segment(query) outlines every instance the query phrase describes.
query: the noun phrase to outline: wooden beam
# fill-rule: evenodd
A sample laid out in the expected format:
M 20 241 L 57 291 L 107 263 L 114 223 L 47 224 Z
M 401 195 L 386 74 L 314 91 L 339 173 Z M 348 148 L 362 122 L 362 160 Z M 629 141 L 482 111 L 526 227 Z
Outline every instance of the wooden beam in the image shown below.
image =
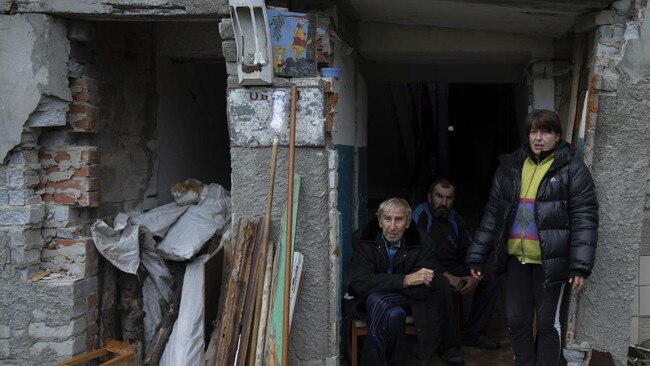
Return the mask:
M 296 127 L 297 89 L 295 83 L 291 89 L 291 102 L 289 152 L 288 183 L 287 210 L 288 210 L 287 219 L 287 228 L 286 239 L 287 243 L 291 243 L 294 222 L 292 220 L 294 184 L 295 143 Z M 282 337 L 283 341 L 282 348 L 282 361 L 281 365 L 288 365 L 288 351 L 289 329 L 289 313 L 290 293 L 292 253 L 291 245 L 287 245 L 285 252 L 284 292 Z
M 586 38 L 585 34 L 576 34 L 573 50 L 573 58 L 572 81 L 570 99 L 569 109 L 567 117 L 565 132 L 565 141 L 571 143 L 573 135 L 573 131 L 577 109 L 579 85 L 582 65 L 583 61 Z

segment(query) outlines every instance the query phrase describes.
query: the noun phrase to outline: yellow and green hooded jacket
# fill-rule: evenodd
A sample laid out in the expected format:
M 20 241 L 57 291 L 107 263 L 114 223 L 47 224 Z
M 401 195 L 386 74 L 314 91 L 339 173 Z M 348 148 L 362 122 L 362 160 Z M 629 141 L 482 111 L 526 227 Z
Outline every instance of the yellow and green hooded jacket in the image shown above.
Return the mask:
M 548 171 L 552 164 L 555 156 L 552 154 L 545 158 L 538 164 L 532 160 L 530 156 L 527 156 L 522 167 L 522 178 L 520 191 L 517 208 L 510 231 L 507 243 L 508 254 L 516 256 L 522 264 L 541 264 L 542 259 L 537 224 L 535 220 L 535 202 L 538 189 L 543 177 Z

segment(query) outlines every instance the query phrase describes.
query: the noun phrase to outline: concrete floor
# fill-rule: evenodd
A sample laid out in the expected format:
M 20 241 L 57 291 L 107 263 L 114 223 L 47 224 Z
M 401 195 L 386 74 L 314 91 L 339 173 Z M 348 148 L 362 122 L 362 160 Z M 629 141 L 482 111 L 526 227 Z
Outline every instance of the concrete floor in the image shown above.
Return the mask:
M 486 331 L 489 337 L 500 342 L 501 346 L 498 350 L 489 350 L 473 347 L 465 346 L 461 348 L 461 353 L 465 359 L 465 366 L 509 366 L 514 365 L 513 355 L 507 333 L 507 327 L 504 319 L 497 320 L 495 319 Z M 408 336 L 408 345 L 410 356 L 406 363 L 406 366 L 420 366 L 422 363 L 418 356 L 419 350 L 415 336 Z M 431 366 L 447 366 L 439 357 L 435 357 Z

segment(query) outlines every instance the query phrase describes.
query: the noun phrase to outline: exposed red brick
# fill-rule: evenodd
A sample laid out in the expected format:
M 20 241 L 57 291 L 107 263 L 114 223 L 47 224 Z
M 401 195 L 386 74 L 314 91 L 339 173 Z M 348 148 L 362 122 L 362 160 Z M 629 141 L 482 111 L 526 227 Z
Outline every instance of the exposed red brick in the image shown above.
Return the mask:
M 45 169 L 45 174 L 47 175 L 52 173 L 59 172 L 60 171 L 60 167 L 58 165 L 54 165 Z
M 38 155 L 39 160 L 48 160 L 52 158 L 52 155 L 49 153 L 43 152 L 39 152 Z
M 68 111 L 68 115 L 86 115 L 89 111 L 91 109 L 96 107 L 93 106 L 85 103 L 81 103 L 77 104 L 78 103 L 74 103 L 72 104 L 71 104 Z
M 99 257 L 98 252 L 91 239 L 86 245 L 86 264 L 85 268 L 86 276 L 93 276 L 98 274 L 99 261 Z
M 96 165 L 91 165 L 89 166 L 83 166 L 78 169 L 74 169 L 73 177 L 77 178 L 77 177 L 81 178 L 82 177 L 93 177 L 98 178 L 100 175 L 100 170 L 98 166 Z
M 73 132 L 97 132 L 96 122 L 97 120 L 95 114 L 91 117 L 85 118 L 78 121 L 69 121 L 66 127 L 68 131 Z
M 86 91 L 81 91 L 72 94 L 73 100 L 74 102 L 79 103 L 89 102 L 90 98 L 90 96 L 88 92 Z
M 58 182 L 47 182 L 44 186 L 44 188 L 51 188 L 57 190 L 65 190 L 72 189 L 84 191 L 95 191 L 99 189 L 99 180 L 96 178 L 75 178 L 67 180 Z
M 84 164 L 97 164 L 99 161 L 99 153 L 96 147 L 85 147 L 81 152 L 81 162 Z
M 71 156 L 65 151 L 56 151 L 55 154 L 54 159 L 56 162 L 69 161 Z
M 63 204 L 68 205 L 73 205 L 76 203 L 76 199 L 74 195 L 70 193 L 55 193 L 51 195 L 53 197 L 51 201 L 55 203 Z M 45 202 L 49 202 L 48 201 L 44 196 L 43 199 Z
M 44 188 L 52 188 L 56 190 L 64 190 L 71 189 L 82 190 L 81 185 L 81 181 L 79 180 L 75 180 L 69 179 L 71 180 L 67 180 L 58 182 L 48 182 L 44 184 Z
M 93 242 L 91 238 L 84 238 L 66 239 L 58 238 L 54 240 L 55 246 L 54 244 L 55 248 L 68 247 L 75 245 L 82 245 L 86 248 L 89 243 L 92 244 Z
M 94 191 L 92 192 L 83 192 L 82 191 L 81 196 L 77 202 L 80 206 L 89 207 L 94 207 L 98 206 L 100 201 L 99 193 L 98 191 Z
M 89 307 L 97 306 L 99 303 L 99 296 L 97 292 L 92 292 L 94 293 L 89 294 L 86 299 L 87 305 Z

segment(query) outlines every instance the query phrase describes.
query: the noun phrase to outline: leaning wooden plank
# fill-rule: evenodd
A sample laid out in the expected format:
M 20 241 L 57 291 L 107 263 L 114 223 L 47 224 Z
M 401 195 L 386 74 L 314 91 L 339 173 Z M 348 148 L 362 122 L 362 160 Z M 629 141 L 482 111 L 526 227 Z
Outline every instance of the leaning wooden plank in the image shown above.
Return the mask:
M 284 254 L 286 249 L 286 214 L 283 215 L 282 228 L 280 236 L 280 244 L 276 253 L 276 257 L 278 261 L 277 275 L 275 279 L 276 283 L 273 298 L 272 311 L 270 311 L 270 321 L 267 332 L 267 340 L 270 344 L 268 349 L 266 361 L 267 365 L 271 363 L 271 355 L 275 355 L 274 364 L 282 364 L 282 355 L 283 339 L 282 335 L 283 325 L 284 299 L 285 267 L 285 258 Z M 299 175 L 294 175 L 294 191 L 295 193 L 293 202 L 292 219 L 295 224 L 297 221 L 297 214 L 299 203 L 299 196 L 301 179 Z M 296 230 L 292 230 L 291 245 L 292 252 L 295 245 L 295 236 Z
M 254 286 L 256 295 L 255 302 L 255 308 L 253 316 L 254 321 L 253 324 L 260 324 L 263 300 L 263 290 L 268 264 L 268 252 L 272 252 L 272 248 L 269 249 L 269 237 L 271 218 L 273 195 L 275 183 L 275 174 L 277 162 L 277 158 L 279 143 L 279 139 L 276 137 L 273 142 L 270 165 L 269 180 L 263 226 L 262 227 L 262 237 L 260 257 L 260 262 L 261 266 L 254 279 Z M 259 340 L 259 326 L 254 326 L 252 333 L 250 342 L 252 346 L 251 351 L 246 359 L 247 365 L 253 365 L 256 354 Z
M 230 274 L 224 308 L 219 324 L 215 343 L 217 352 L 213 359 L 209 360 L 209 366 L 225 365 L 224 360 L 231 343 L 234 324 L 233 319 L 237 305 L 238 295 L 237 291 L 238 285 L 238 280 L 243 271 L 243 258 L 247 248 L 247 242 L 246 237 L 250 237 L 255 226 L 254 222 L 250 221 L 246 218 L 239 218 L 237 233 L 233 242 L 233 248 L 235 252 L 232 269 Z
M 290 292 L 290 311 L 289 326 L 291 325 L 296 301 L 300 286 L 302 275 L 302 271 L 304 260 L 304 255 L 299 252 L 294 252 L 293 261 L 292 276 Z
M 254 366 L 262 366 L 263 353 L 266 342 L 266 328 L 269 311 L 269 301 L 273 271 L 274 255 L 274 247 L 271 245 L 268 249 L 263 288 L 258 330 Z
M 99 365 L 100 366 L 122 366 L 126 364 L 135 366 L 134 355 L 130 354 L 132 355 L 121 355 L 111 359 Z
M 86 362 L 108 354 L 108 351 L 105 349 L 96 350 L 81 354 L 70 359 L 57 364 L 56 366 L 71 366 Z
M 204 307 L 203 312 L 204 334 L 205 337 L 204 344 L 209 344 L 209 336 L 212 330 L 213 322 L 218 317 L 218 311 L 219 299 L 221 296 L 224 251 L 221 249 L 212 253 L 204 264 L 203 281 L 204 285 L 203 289 Z
M 219 244 L 220 251 L 223 255 L 223 261 L 222 268 L 217 270 L 221 271 L 221 282 L 219 285 L 220 290 L 217 308 L 217 316 L 212 322 L 212 329 L 206 350 L 203 359 L 202 365 L 213 365 L 216 360 L 217 346 L 218 348 L 219 331 L 221 326 L 228 286 L 233 268 L 233 260 L 235 256 L 233 252 L 233 247 L 231 238 L 233 225 L 229 224 L 228 227 L 222 236 L 220 246 Z
M 246 289 L 248 284 L 252 259 L 254 245 L 257 235 L 257 224 L 251 221 L 247 226 L 244 238 L 244 244 L 245 251 L 242 257 L 240 276 L 237 280 L 236 289 L 236 298 L 231 321 L 230 332 L 225 335 L 230 338 L 225 348 L 224 356 L 218 365 L 234 365 L 241 325 L 242 313 L 246 295 Z
M 278 254 L 280 242 L 273 246 L 275 254 L 273 259 L 273 263 L 271 280 L 271 284 L 268 303 L 266 333 L 264 348 L 262 354 L 262 364 L 268 366 L 274 366 L 277 362 L 275 336 L 271 336 L 271 329 L 273 321 L 273 308 L 275 299 L 274 295 L 276 292 L 277 279 L 280 259 Z M 284 214 L 286 217 L 286 209 Z
M 157 328 L 152 340 L 151 346 L 149 352 L 144 361 L 143 366 L 154 366 L 158 365 L 164 351 L 165 347 L 172 332 L 174 324 L 178 316 L 182 291 L 183 280 L 182 276 L 176 276 L 174 283 L 174 291 L 168 305 L 163 299 L 160 299 L 161 303 L 161 312 L 163 315 L 160 323 Z
M 253 256 L 249 273 L 249 277 L 253 281 L 247 281 L 246 286 L 245 296 L 241 324 L 241 335 L 237 355 L 238 353 L 236 365 L 244 366 L 248 357 L 249 347 L 253 318 L 255 309 L 256 291 L 255 292 L 256 283 L 255 279 L 259 273 L 264 270 L 265 258 L 262 257 L 263 248 L 262 247 L 262 237 L 264 229 L 261 230 L 258 230 L 258 234 L 255 241 L 253 251 Z M 258 224 L 258 228 L 264 226 L 264 218 L 262 218 Z

